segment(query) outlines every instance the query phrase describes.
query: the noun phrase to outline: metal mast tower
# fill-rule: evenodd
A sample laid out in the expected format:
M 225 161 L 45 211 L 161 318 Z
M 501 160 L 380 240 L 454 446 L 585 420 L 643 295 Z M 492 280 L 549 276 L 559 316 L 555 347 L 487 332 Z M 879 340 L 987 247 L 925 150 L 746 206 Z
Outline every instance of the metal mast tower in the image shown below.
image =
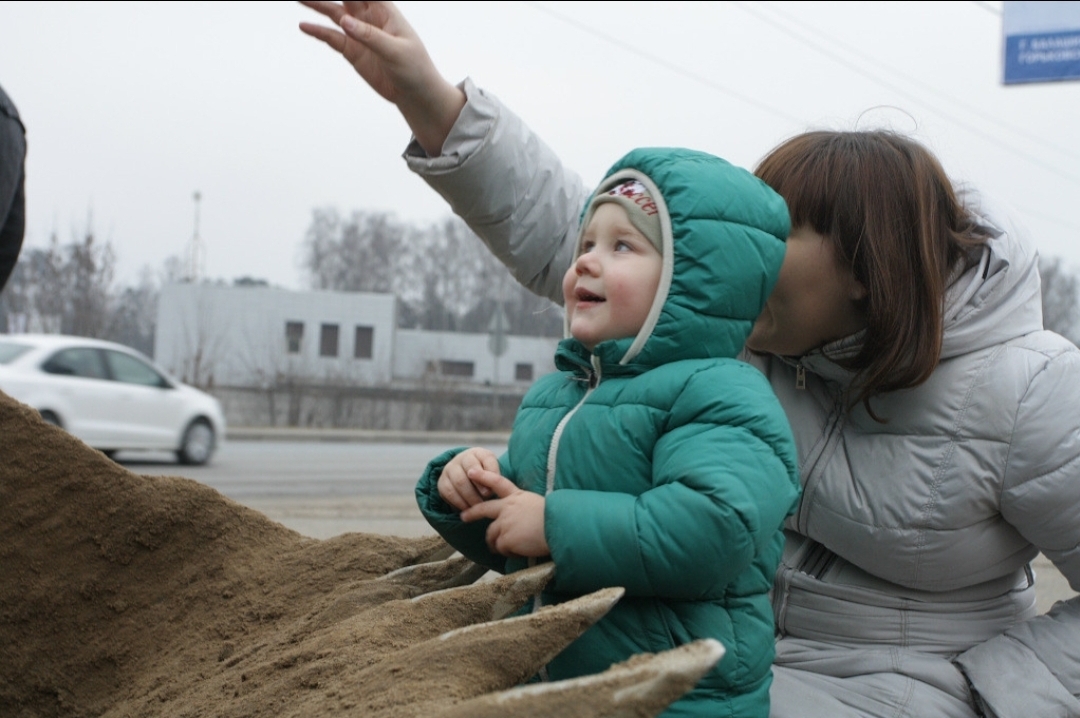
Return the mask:
M 195 285 L 202 280 L 205 272 L 205 249 L 199 233 L 199 203 L 201 199 L 200 191 L 195 191 L 193 196 L 194 202 L 194 227 L 193 234 L 189 247 L 187 267 L 187 280 Z

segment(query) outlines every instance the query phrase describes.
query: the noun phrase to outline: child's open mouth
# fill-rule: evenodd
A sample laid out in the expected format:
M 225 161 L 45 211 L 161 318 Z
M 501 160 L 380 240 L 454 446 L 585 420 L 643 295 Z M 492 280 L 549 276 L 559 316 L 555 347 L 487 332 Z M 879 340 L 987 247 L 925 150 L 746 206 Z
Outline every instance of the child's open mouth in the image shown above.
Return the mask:
M 578 288 L 576 291 L 576 298 L 579 303 L 597 303 L 606 301 L 604 297 L 598 295 L 583 288 Z

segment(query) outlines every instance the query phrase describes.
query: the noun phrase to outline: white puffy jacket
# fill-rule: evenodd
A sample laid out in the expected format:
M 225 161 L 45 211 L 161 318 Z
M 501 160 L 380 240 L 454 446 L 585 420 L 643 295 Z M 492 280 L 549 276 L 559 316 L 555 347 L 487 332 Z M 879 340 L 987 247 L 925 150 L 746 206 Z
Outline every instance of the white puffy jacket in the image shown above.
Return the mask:
M 1080 350 L 1061 337 L 1043 329 L 1036 253 L 1009 233 L 987 245 L 980 260 L 959 273 L 949 287 L 942 361 L 927 383 L 876 398 L 872 406 L 888 423 L 875 422 L 861 407 L 845 412 L 838 397 L 849 375 L 828 358 L 854 350 L 858 335 L 794 360 L 746 357 L 768 376 L 794 428 L 804 489 L 798 512 L 788 524 L 786 552 L 773 589 L 778 634 L 772 715 L 778 718 L 954 717 L 1080 717 L 1080 597 L 1056 605 L 1047 615 L 1036 616 L 1031 561 L 1041 550 L 1080 591 Z M 440 193 L 524 285 L 540 294 L 561 302 L 561 277 L 570 260 L 579 214 L 590 188 L 500 102 L 465 80 L 469 100 L 438 158 L 428 158 L 414 142 L 406 150 L 406 163 Z M 798 373 L 805 373 L 805 388 L 797 388 Z

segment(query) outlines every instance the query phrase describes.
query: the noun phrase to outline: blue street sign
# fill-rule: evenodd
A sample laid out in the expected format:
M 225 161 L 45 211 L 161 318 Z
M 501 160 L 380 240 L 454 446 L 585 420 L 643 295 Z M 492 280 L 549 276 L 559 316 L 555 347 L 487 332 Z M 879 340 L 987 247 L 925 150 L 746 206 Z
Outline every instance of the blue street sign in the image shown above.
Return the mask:
M 1010 84 L 1080 79 L 1080 2 L 1007 2 L 1003 3 L 1004 61 L 1004 84 Z

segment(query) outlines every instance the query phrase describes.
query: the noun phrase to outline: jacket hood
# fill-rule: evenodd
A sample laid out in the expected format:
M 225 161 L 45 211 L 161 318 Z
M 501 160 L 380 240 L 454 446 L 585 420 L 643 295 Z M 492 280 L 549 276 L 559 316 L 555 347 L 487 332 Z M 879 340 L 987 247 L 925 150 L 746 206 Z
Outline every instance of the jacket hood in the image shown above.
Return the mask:
M 1043 328 L 1041 296 L 1041 282 L 1038 270 L 1038 257 L 1034 247 L 1022 240 L 1018 231 L 1002 231 L 984 245 L 976 261 L 970 263 L 960 271 L 951 283 L 946 296 L 942 358 L 948 358 L 996 345 Z M 985 224 L 996 227 L 990 220 L 982 219 Z
M 614 164 L 596 190 L 593 197 L 630 178 L 642 182 L 658 205 L 662 232 L 662 271 L 657 293 L 645 323 L 636 337 L 602 342 L 592 351 L 606 364 L 620 364 L 642 369 L 682 359 L 737 357 L 777 280 L 791 224 L 785 200 L 750 172 L 708 153 L 678 148 L 643 148 L 632 151 Z

